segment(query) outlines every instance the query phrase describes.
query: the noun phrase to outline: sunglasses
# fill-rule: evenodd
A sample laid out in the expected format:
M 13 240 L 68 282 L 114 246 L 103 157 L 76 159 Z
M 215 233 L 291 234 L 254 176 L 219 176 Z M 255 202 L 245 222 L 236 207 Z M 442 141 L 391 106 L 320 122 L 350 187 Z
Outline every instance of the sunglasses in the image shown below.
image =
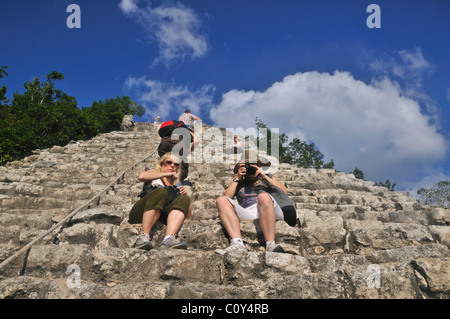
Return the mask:
M 177 167 L 180 166 L 180 163 L 176 163 L 170 160 L 166 160 L 165 163 L 165 165 L 169 165 L 169 166 L 173 164 L 173 165 Z

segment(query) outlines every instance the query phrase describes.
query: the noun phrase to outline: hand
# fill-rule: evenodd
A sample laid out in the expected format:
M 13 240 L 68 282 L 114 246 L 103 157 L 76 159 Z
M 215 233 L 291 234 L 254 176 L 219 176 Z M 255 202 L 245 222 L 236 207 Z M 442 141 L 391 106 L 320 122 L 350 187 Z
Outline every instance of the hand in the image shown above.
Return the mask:
M 252 167 L 256 168 L 256 171 L 255 176 L 257 176 L 261 174 L 263 174 L 263 172 L 262 168 L 257 166 L 253 164 L 251 164 L 251 168 Z
M 240 180 L 246 175 L 246 171 L 245 164 L 241 163 L 239 166 L 238 172 L 236 174 L 237 179 L 236 177 L 236 179 Z
M 178 187 L 179 190 L 181 195 L 183 195 L 187 194 L 187 190 L 185 186 L 181 185 L 183 186 Z

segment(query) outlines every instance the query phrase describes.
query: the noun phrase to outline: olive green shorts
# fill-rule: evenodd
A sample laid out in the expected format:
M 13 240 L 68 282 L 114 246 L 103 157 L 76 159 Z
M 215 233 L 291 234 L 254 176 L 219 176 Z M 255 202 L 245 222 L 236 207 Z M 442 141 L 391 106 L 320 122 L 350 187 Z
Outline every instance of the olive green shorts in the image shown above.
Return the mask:
M 167 217 L 172 210 L 178 210 L 184 213 L 185 217 L 188 212 L 190 201 L 189 197 L 186 195 L 180 195 L 171 202 L 169 202 L 167 190 L 163 188 L 156 188 L 145 196 L 135 203 L 130 212 L 129 217 L 129 224 L 135 224 L 142 223 L 143 213 L 149 211 L 153 209 L 159 209 L 161 212 L 161 216 L 160 218 L 165 224 L 167 220 Z

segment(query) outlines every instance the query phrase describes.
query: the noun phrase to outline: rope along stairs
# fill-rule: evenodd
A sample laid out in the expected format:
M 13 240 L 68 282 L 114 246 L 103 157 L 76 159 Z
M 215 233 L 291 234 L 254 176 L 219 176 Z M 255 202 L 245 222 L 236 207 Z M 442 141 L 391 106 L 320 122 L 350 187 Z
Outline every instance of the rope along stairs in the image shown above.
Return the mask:
M 17 252 L 13 255 L 9 257 L 0 264 L 0 269 L 4 267 L 22 254 L 30 249 L 34 245 L 48 235 L 52 234 L 56 230 L 62 226 L 70 221 L 70 219 L 83 209 L 95 202 L 99 203 L 102 195 L 107 193 L 109 189 L 114 189 L 114 185 L 119 183 L 121 179 L 123 180 L 126 173 L 132 170 L 138 165 L 144 162 L 155 154 L 153 153 L 141 160 L 137 162 L 119 174 L 119 177 L 98 193 L 93 197 L 84 203 L 84 204 L 73 211 L 59 222 L 52 227 L 47 231 L 40 235 L 22 248 Z

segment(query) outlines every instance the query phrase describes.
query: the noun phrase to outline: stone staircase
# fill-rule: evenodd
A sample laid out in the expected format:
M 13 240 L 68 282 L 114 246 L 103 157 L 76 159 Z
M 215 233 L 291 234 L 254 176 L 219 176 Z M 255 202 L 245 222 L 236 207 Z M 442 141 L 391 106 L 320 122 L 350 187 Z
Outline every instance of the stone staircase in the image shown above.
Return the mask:
M 191 164 L 188 178 L 193 184 L 189 192 L 192 201 L 193 217 L 185 221 L 178 235 L 188 243 L 188 249 L 181 251 L 144 251 L 132 248 L 141 226 L 127 223 L 128 213 L 141 189 L 136 175 L 144 169 L 152 168 L 157 157 L 156 148 L 159 142 L 156 125 L 136 122 L 133 129 L 104 134 L 88 141 L 73 142 L 66 146 L 37 151 L 34 155 L 0 168 L 0 262 L 4 262 L 21 248 L 38 238 L 44 237 L 0 269 L 0 298 L 107 298 L 204 299 L 367 298 L 450 298 L 450 211 L 421 205 L 406 193 L 394 192 L 331 169 L 305 169 L 281 163 L 275 177 L 284 182 L 297 206 L 298 224 L 294 228 L 279 220 L 276 226 L 276 240 L 284 245 L 289 253 L 264 253 L 258 222 L 241 222 L 243 238 L 250 250 L 248 254 L 229 253 L 225 255 L 216 254 L 215 249 L 228 247 L 228 239 L 218 217 L 215 202 L 229 184 L 234 164 Z M 164 234 L 164 225 L 158 223 L 152 231 L 154 242 L 159 243 Z M 80 209 L 73 217 L 49 234 L 48 230 L 76 209 Z M 142 163 L 134 164 L 147 157 Z

